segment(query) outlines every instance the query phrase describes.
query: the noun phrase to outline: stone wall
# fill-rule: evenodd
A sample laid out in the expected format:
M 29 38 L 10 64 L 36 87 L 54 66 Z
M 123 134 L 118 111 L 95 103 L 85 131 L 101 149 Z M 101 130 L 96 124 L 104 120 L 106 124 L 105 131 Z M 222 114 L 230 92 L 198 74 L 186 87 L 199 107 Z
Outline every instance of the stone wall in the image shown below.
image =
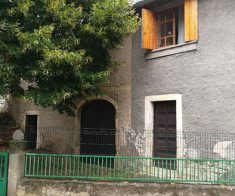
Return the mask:
M 82 106 L 81 102 L 85 104 L 84 100 L 78 100 L 77 104 L 79 107 L 75 113 L 77 117 L 70 117 L 65 114 L 61 114 L 56 111 L 54 111 L 50 108 L 44 108 L 36 106 L 30 101 L 25 101 L 13 98 L 11 98 L 11 105 L 10 109 L 13 116 L 17 123 L 20 127 L 24 128 L 25 124 L 25 117 L 27 114 L 32 115 L 38 115 L 38 147 L 42 148 L 47 147 L 51 148 L 57 151 L 64 152 L 71 152 L 75 142 L 73 137 L 78 133 L 76 132 L 80 127 L 80 118 L 79 113 L 81 112 Z M 110 82 L 103 86 L 102 88 L 106 96 L 96 97 L 88 97 L 88 100 L 102 99 L 111 100 L 115 104 L 116 110 L 116 128 L 119 129 L 122 127 L 129 127 L 131 123 L 131 50 L 132 40 L 129 36 L 124 42 L 124 46 L 117 50 L 111 52 L 112 56 L 117 60 L 121 62 L 121 65 L 115 70 L 113 72 L 110 79 Z M 117 145 L 122 145 L 121 142 Z
M 233 196 L 235 193 L 235 187 L 219 186 L 188 185 L 174 184 L 141 183 L 115 182 L 100 182 L 69 180 L 51 180 L 23 179 L 19 181 L 17 191 L 17 196 L 52 196 L 50 195 L 62 196 L 111 196 L 109 195 L 116 196 L 174 196 L 189 196 L 221 196 L 219 195 L 228 196 Z

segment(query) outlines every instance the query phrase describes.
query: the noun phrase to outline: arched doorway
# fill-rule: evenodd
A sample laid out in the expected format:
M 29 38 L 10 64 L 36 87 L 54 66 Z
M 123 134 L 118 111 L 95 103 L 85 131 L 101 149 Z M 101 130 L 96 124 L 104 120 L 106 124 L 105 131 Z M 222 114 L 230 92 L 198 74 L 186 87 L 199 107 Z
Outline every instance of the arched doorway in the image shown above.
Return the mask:
M 81 112 L 81 124 L 80 147 L 80 154 L 101 155 L 116 155 L 115 134 L 115 121 L 116 111 L 113 105 L 107 101 L 103 100 L 95 100 L 90 102 L 84 106 Z

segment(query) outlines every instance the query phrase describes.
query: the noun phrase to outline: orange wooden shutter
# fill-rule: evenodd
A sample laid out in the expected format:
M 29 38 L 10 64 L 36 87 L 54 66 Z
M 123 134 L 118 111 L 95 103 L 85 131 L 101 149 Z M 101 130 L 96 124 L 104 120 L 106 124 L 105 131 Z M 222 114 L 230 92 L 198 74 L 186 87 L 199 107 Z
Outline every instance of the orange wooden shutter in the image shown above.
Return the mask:
M 197 40 L 198 38 L 198 0 L 185 0 L 184 6 L 185 24 L 185 42 Z
M 158 45 L 158 38 L 157 23 L 157 19 L 156 15 L 153 11 L 145 9 L 142 9 L 142 48 L 147 49 L 157 49 Z

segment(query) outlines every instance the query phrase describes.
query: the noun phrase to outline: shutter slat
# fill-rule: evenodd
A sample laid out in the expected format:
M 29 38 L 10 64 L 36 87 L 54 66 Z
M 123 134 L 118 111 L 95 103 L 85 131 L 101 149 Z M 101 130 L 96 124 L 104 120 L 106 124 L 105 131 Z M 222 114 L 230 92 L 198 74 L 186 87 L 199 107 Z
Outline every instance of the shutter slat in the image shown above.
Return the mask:
M 185 42 L 194 41 L 198 39 L 198 0 L 185 0 L 184 6 L 185 20 Z
M 153 11 L 145 9 L 142 9 L 142 48 L 147 49 L 157 49 L 158 43 L 158 38 L 157 23 L 157 19 L 156 15 Z

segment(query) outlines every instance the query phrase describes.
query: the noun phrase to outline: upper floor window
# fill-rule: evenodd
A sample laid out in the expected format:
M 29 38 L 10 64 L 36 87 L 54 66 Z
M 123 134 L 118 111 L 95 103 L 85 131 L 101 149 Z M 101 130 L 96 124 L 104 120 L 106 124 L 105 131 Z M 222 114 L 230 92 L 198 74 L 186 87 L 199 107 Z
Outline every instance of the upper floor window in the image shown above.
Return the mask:
M 172 45 L 175 45 L 177 42 L 177 35 L 176 37 L 177 31 L 177 24 L 176 18 L 177 20 L 177 15 L 175 10 L 171 10 L 166 12 L 161 13 L 158 15 L 159 21 L 159 26 L 158 24 L 159 30 L 159 36 L 158 43 L 158 47 L 164 47 Z
M 197 0 L 178 0 L 173 2 L 159 6 L 150 10 L 151 9 L 142 9 L 142 48 L 149 49 L 156 49 L 179 44 L 191 41 L 194 41 L 198 39 L 198 21 L 197 6 L 198 8 Z

